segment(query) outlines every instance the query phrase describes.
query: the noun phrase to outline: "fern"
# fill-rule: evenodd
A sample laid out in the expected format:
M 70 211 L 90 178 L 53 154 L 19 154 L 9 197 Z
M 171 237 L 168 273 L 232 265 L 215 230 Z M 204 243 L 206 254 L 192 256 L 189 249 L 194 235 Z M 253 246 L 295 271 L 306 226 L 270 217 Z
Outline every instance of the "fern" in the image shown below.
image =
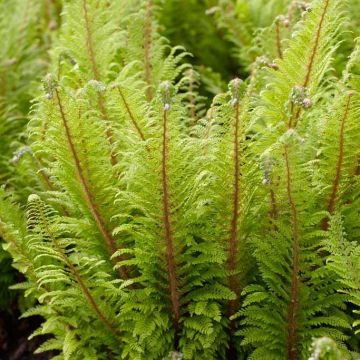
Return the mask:
M 338 31 L 339 12 L 334 1 L 317 1 L 299 29 L 293 42 L 285 52 L 283 60 L 278 60 L 279 69 L 275 72 L 269 87 L 261 96 L 262 104 L 257 115 L 266 124 L 267 150 L 278 171 L 282 171 L 285 177 L 279 180 L 273 189 L 277 202 L 281 204 L 277 217 L 272 220 L 274 227 L 265 241 L 255 240 L 255 253 L 264 285 L 251 286 L 247 292 L 247 305 L 243 312 L 245 329 L 240 332 L 244 337 L 243 345 L 252 344 L 255 348 L 251 358 L 259 359 L 265 356 L 275 359 L 279 356 L 291 359 L 302 359 L 308 357 L 309 337 L 329 333 L 335 338 L 345 339 L 337 327 L 347 327 L 346 320 L 338 308 L 342 301 L 340 296 L 336 294 L 336 284 L 327 279 L 316 249 L 322 236 L 316 228 L 320 216 L 314 196 L 306 177 L 306 147 L 313 145 L 301 136 L 307 117 L 305 112 L 314 102 L 314 92 L 321 92 L 320 84 L 329 66 L 334 48 L 332 42 Z M 301 200 L 304 194 L 310 196 L 305 203 Z M 322 306 L 318 307 L 320 301 Z
M 357 268 L 359 264 L 357 260 L 359 256 L 359 245 L 355 242 L 349 242 L 346 238 L 346 234 L 344 230 L 342 218 L 340 214 L 335 214 L 331 219 L 330 224 L 330 228 L 327 239 L 324 243 L 324 247 L 330 254 L 328 261 L 328 267 L 337 273 L 343 285 L 343 291 L 349 295 L 349 300 L 358 308 L 360 303 L 359 283 L 358 272 Z M 359 320 L 357 319 L 353 325 L 356 334 L 359 332 Z M 358 314 L 358 310 L 354 311 Z
M 357 4 L 332 0 L 315 0 L 310 3 L 283 1 L 208 1 L 203 4 L 138 0 L 111 2 L 104 0 L 64 1 L 61 20 L 56 16 L 57 3 L 47 9 L 38 5 L 45 15 L 44 24 L 60 24 L 59 33 L 45 32 L 41 49 L 50 46 L 48 75 L 30 88 L 10 77 L 17 90 L 3 97 L 4 129 L 18 113 L 25 124 L 30 95 L 34 98 L 26 131 L 14 126 L 5 137 L 4 167 L 0 169 L 7 184 L 0 189 L 0 234 L 13 261 L 12 265 L 26 276 L 25 282 L 12 286 L 33 301 L 23 316 L 41 315 L 44 321 L 31 337 L 49 333 L 50 337 L 36 352 L 56 350 L 55 359 L 277 359 L 356 358 L 359 350 L 358 218 L 359 212 L 359 41 L 346 31 L 354 22 L 351 12 Z M 200 40 L 194 58 L 173 40 L 199 17 L 199 23 L 217 33 L 213 46 L 204 51 Z M 199 62 L 212 49 L 227 53 L 220 58 L 237 59 L 239 67 L 225 60 L 223 68 Z M 176 10 L 183 7 L 195 13 L 177 18 Z M 27 102 L 21 107 L 14 99 L 19 93 Z M 236 74 L 226 90 L 227 76 Z M 189 40 L 184 37 L 183 44 L 194 44 L 196 38 Z M 26 54 L 29 48 L 27 44 L 18 51 Z M 170 24 L 181 22 L 178 32 Z M 21 142 L 15 128 L 25 135 Z M 340 52 L 351 53 L 348 61 Z M 41 56 L 30 51 L 31 59 Z M 222 48 L 231 41 L 234 47 Z
M 118 201 L 125 213 L 120 216 L 126 222 L 115 231 L 135 238 L 135 248 L 131 253 L 135 258 L 129 262 L 139 268 L 139 276 L 137 280 L 141 289 L 136 290 L 137 303 L 127 305 L 129 322 L 125 328 L 134 328 L 132 335 L 131 344 L 136 341 L 147 358 L 158 358 L 165 355 L 172 349 L 182 352 L 186 358 L 213 357 L 224 339 L 221 330 L 223 326 L 220 303 L 222 299 L 232 298 L 232 294 L 219 281 L 223 275 L 220 265 L 222 261 L 218 256 L 220 249 L 210 238 L 197 238 L 196 233 L 197 226 L 201 226 L 196 210 L 199 205 L 198 190 L 202 177 L 191 159 L 195 157 L 196 143 L 192 140 L 182 136 L 180 119 L 183 115 L 176 96 L 171 94 L 173 90 L 170 84 L 165 82 L 160 89 L 162 101 L 158 100 L 152 112 L 155 116 L 154 124 L 159 130 L 147 147 L 144 143 L 135 154 L 131 152 L 131 170 L 126 180 L 127 190 L 118 194 Z M 187 185 L 184 189 L 182 180 L 185 176 Z M 169 327 L 173 328 L 172 332 L 166 331 Z M 154 311 L 160 315 L 154 318 Z

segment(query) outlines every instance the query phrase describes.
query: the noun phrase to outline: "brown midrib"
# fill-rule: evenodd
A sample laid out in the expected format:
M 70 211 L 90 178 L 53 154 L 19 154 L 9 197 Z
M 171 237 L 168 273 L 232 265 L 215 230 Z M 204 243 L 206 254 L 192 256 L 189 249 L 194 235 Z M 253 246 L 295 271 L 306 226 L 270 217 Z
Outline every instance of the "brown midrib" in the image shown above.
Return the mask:
M 177 344 L 177 339 L 179 327 L 180 313 L 180 306 L 179 293 L 177 279 L 175 257 L 174 252 L 173 231 L 172 233 L 171 216 L 170 201 L 168 185 L 167 162 L 168 155 L 167 132 L 167 112 L 163 111 L 163 128 L 162 151 L 162 167 L 161 171 L 162 177 L 162 192 L 163 212 L 164 234 L 166 245 L 166 259 L 168 271 L 169 286 L 172 311 L 173 315 L 173 320 L 175 331 L 175 344 Z
M 87 0 L 83 0 L 82 4 L 83 4 L 84 17 L 85 21 L 86 37 L 86 43 L 89 54 L 92 67 L 93 74 L 95 80 L 99 81 L 100 77 L 99 71 L 97 65 L 96 58 L 93 46 L 92 39 L 92 33 L 90 28 L 90 24 L 88 16 L 87 4 Z
M 288 202 L 289 202 L 291 210 L 292 230 L 293 247 L 292 264 L 290 300 L 288 315 L 288 335 L 287 344 L 288 360 L 298 360 L 297 351 L 297 341 L 296 326 L 297 328 L 296 318 L 298 314 L 299 304 L 299 284 L 300 256 L 299 231 L 299 225 L 297 208 L 292 193 L 292 175 L 291 173 L 288 149 L 288 145 L 285 145 L 285 159 L 286 167 L 287 189 Z
M 325 4 L 324 8 L 319 24 L 316 35 L 315 40 L 314 46 L 313 46 L 309 63 L 307 67 L 307 72 L 303 85 L 303 87 L 307 87 L 310 81 L 312 71 L 314 64 L 315 58 L 317 51 L 319 45 L 321 32 L 323 27 L 324 20 L 329 6 L 330 0 L 325 0 Z
M 64 126 L 67 142 L 70 149 L 71 154 L 74 160 L 76 173 L 78 179 L 81 185 L 86 202 L 90 211 L 101 234 L 107 246 L 108 251 L 111 256 L 118 250 L 116 246 L 115 241 L 111 235 L 106 228 L 103 220 L 98 209 L 96 204 L 93 199 L 93 197 L 83 173 L 83 170 L 74 144 L 72 138 L 66 117 L 63 108 L 61 100 L 59 93 L 57 89 L 55 89 L 55 92 L 57 100 L 62 121 Z M 121 267 L 119 269 L 119 273 L 122 278 L 127 279 L 128 277 L 127 271 Z
M 233 158 L 234 164 L 234 177 L 232 202 L 232 218 L 230 226 L 229 251 L 228 256 L 228 269 L 230 273 L 229 278 L 229 287 L 236 295 L 236 299 L 229 302 L 228 315 L 230 317 L 235 314 L 239 301 L 239 291 L 237 277 L 234 273 L 236 269 L 237 257 L 237 235 L 238 229 L 239 207 L 239 194 L 240 176 L 239 153 L 239 128 L 240 124 L 239 103 L 237 102 L 235 109 L 235 113 L 234 150 Z
M 307 69 L 305 77 L 303 84 L 303 87 L 306 88 L 308 87 L 310 81 L 313 68 L 320 40 L 320 37 L 323 26 L 324 20 L 329 6 L 330 0 L 325 0 L 325 4 L 323 12 L 320 19 L 316 34 L 315 39 L 314 45 L 312 49 L 309 62 L 307 66 Z M 298 119 L 299 119 L 301 112 L 301 108 L 298 108 L 295 114 L 295 116 L 292 115 L 289 122 L 289 128 L 294 127 L 296 127 Z
M 152 0 L 148 0 L 146 6 L 145 18 L 144 25 L 144 77 L 147 84 L 146 95 L 148 101 L 150 101 L 153 96 L 151 86 L 151 56 L 152 34 Z
M 277 21 L 276 26 L 276 43 L 278 55 L 281 60 L 283 58 L 283 54 L 281 42 L 280 25 Z
M 288 149 L 288 145 L 285 145 L 285 157 L 287 177 L 287 195 L 291 210 L 292 226 L 293 250 L 292 268 L 291 281 L 290 300 L 288 315 L 288 328 L 287 351 L 289 360 L 298 360 L 297 347 L 297 337 L 296 330 L 297 326 L 296 319 L 299 307 L 299 287 L 300 255 L 299 232 L 299 224 L 297 208 L 292 193 L 292 179 Z M 317 30 L 314 45 L 312 49 L 303 85 L 304 88 L 308 87 L 310 81 L 315 59 L 319 44 L 322 29 L 326 13 L 328 9 L 330 0 L 325 0 L 325 4 Z M 296 111 L 295 116 L 291 116 L 288 127 L 291 128 L 295 128 L 301 112 L 301 107 Z
M 95 80 L 98 81 L 101 79 L 93 46 L 92 37 L 92 32 L 90 27 L 90 23 L 88 15 L 87 4 L 87 0 L 83 0 L 83 7 L 85 23 L 86 35 L 86 43 L 89 55 L 92 68 L 93 75 Z M 102 94 L 98 93 L 97 97 L 99 109 L 104 120 L 109 119 L 106 108 L 104 104 L 104 98 Z M 113 146 L 114 142 L 113 138 L 113 134 L 110 128 L 106 128 L 106 136 L 111 146 Z M 118 161 L 115 154 L 111 151 L 111 161 L 112 165 L 116 165 Z
M 127 112 L 129 116 L 131 121 L 137 132 L 142 141 L 144 141 L 146 140 L 144 135 L 134 115 L 131 110 L 129 105 L 120 87 L 118 87 L 118 90 L 121 98 L 123 102 Z
M 341 122 L 339 138 L 339 153 L 336 166 L 335 176 L 333 180 L 332 186 L 332 190 L 329 198 L 327 206 L 327 210 L 330 215 L 333 215 L 335 208 L 338 190 L 340 183 L 342 169 L 343 165 L 344 155 L 345 131 L 345 125 L 349 114 L 352 95 L 353 94 L 349 94 L 344 113 Z M 322 223 L 322 227 L 324 230 L 328 230 L 329 222 L 327 217 Z
M 194 92 L 193 94 L 194 88 L 194 81 L 195 83 L 193 71 L 194 70 L 190 70 L 189 83 L 189 94 L 190 112 L 190 116 L 192 120 L 191 125 L 191 126 L 195 126 L 196 122 L 196 106 Z
M 272 219 L 276 219 L 278 214 L 277 204 L 275 192 L 273 188 L 271 188 L 270 191 L 270 203 L 271 207 L 270 212 L 270 216 Z

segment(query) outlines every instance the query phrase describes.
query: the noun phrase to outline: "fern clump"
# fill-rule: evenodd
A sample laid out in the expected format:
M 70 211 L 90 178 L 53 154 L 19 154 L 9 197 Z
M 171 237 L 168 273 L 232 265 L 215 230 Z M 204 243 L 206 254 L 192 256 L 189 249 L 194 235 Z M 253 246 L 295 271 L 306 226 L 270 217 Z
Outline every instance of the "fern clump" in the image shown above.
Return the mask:
M 5 241 L 4 250 L 12 256 L 13 266 L 25 275 L 25 282 L 13 286 L 35 301 L 23 316 L 41 315 L 45 320 L 33 336 L 49 333 L 49 338 L 37 351 L 56 350 L 55 359 L 333 359 L 356 359 L 360 351 L 359 316 L 359 151 L 359 41 L 347 30 L 355 25 L 351 12 L 357 5 L 333 0 L 295 1 L 230 1 L 189 3 L 187 10 L 194 9 L 189 24 L 199 15 L 212 33 L 223 32 L 225 38 L 217 38 L 212 49 L 220 56 L 232 56 L 229 67 L 219 71 L 220 58 L 200 65 L 202 41 L 193 61 L 188 50 L 172 42 L 180 36 L 169 27 L 177 23 L 176 10 L 188 6 L 179 2 L 135 1 L 78 0 L 64 2 L 61 28 L 51 46 L 49 71 L 37 85 L 23 142 L 17 149 L 18 172 L 27 179 L 26 190 L 19 188 L 19 179 L 13 174 L 0 193 L 0 234 Z M 182 44 L 196 50 L 184 31 Z M 223 48 L 228 43 L 234 44 L 231 52 Z M 350 57 L 340 56 L 344 47 Z M 228 82 L 229 74 L 237 74 Z

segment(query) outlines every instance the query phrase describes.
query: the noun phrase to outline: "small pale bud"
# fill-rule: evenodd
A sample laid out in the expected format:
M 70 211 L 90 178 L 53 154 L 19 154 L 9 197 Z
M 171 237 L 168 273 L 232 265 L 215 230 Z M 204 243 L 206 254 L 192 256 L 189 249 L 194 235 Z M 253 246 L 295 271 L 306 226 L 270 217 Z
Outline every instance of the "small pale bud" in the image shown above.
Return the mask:
M 18 163 L 23 156 L 27 153 L 31 153 L 31 148 L 26 146 L 24 147 L 23 147 L 16 152 L 14 154 L 10 162 L 14 164 Z
M 234 78 L 229 84 L 229 89 L 231 93 L 232 97 L 231 98 L 231 104 L 234 108 L 237 105 L 240 100 L 241 96 L 242 97 L 245 90 L 244 82 L 240 79 L 238 78 Z
M 309 95 L 309 92 L 307 88 L 300 86 L 295 86 L 291 91 L 290 98 L 291 102 L 296 105 L 303 107 L 305 109 L 312 107 L 312 101 Z
M 159 87 L 159 93 L 161 97 L 163 104 L 163 110 L 166 111 L 164 112 L 169 111 L 172 97 L 173 95 L 174 89 L 172 85 L 169 81 L 165 81 L 161 83 Z
M 53 20 L 51 20 L 48 25 L 49 30 L 52 31 L 56 30 L 58 26 L 57 22 Z
M 43 81 L 43 86 L 46 94 L 45 95 L 48 100 L 52 99 L 53 97 L 54 90 L 55 90 L 57 86 L 57 82 L 53 77 L 53 75 L 49 73 L 49 74 L 46 75 L 44 80 Z
M 39 201 L 40 199 L 40 197 L 36 194 L 30 194 L 28 197 L 28 202 Z
M 220 7 L 218 6 L 214 6 L 210 8 L 205 11 L 205 14 L 208 15 L 212 15 L 219 11 L 220 9 Z
M 257 57 L 256 61 L 261 65 L 266 65 L 270 62 L 269 58 L 268 58 L 265 56 L 260 56 L 258 57 Z
M 88 85 L 92 86 L 97 92 L 105 92 L 106 88 L 105 84 L 99 81 L 95 80 L 90 80 L 88 83 Z
M 310 108 L 312 106 L 312 102 L 310 98 L 305 98 L 302 102 L 303 107 L 306 109 Z
M 279 68 L 279 66 L 275 63 L 269 63 L 268 66 L 273 69 L 276 70 L 280 69 Z
M 285 19 L 285 16 L 284 15 L 280 15 L 276 17 L 275 22 L 278 23 L 283 23 Z
M 165 359 L 168 360 L 182 360 L 183 358 L 183 354 L 179 352 L 175 351 L 171 351 Z

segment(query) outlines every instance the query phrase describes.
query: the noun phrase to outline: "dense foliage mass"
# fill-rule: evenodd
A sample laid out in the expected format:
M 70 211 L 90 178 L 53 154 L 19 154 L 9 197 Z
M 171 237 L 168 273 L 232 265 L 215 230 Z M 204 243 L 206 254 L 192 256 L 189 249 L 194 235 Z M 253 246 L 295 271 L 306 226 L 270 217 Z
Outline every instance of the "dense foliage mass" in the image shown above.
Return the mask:
M 360 225 L 360 57 L 359 0 L 314 0 L 310 2 L 283 0 L 166 0 L 66 0 L 62 1 L 0 0 L 0 31 L 7 40 L 0 53 L 0 181 L 0 230 L 4 251 L 0 253 L 0 264 L 10 264 L 27 279 L 12 286 L 28 299 L 24 316 L 41 315 L 45 320 L 33 336 L 49 333 L 50 337 L 37 351 L 54 350 L 54 359 L 207 359 L 299 360 L 308 359 L 360 359 Z M 1 292 L 6 294 L 15 272 L 2 265 L 0 276 Z M 6 308 L 5 294 L 0 303 Z

